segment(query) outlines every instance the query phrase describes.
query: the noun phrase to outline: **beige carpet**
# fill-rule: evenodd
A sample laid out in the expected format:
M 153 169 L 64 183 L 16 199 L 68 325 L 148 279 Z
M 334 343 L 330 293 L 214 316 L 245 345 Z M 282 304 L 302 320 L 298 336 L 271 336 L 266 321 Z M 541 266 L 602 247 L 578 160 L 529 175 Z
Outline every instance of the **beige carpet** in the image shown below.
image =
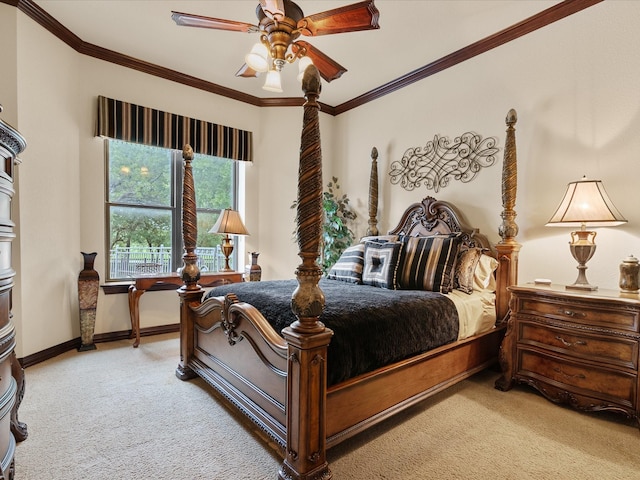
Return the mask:
M 114 480 L 155 479 L 160 480 L 275 479 L 280 460 L 273 448 L 239 417 L 233 414 L 201 380 L 183 382 L 174 377 L 179 353 L 177 334 L 143 338 L 140 348 L 132 349 L 130 340 L 98 345 L 96 352 L 70 352 L 26 370 L 26 394 L 20 410 L 20 420 L 28 424 L 29 438 L 16 448 L 16 480 Z M 335 479 L 480 479 L 594 479 L 640 479 L 640 430 L 617 416 L 583 414 L 552 404 L 527 387 L 517 387 L 506 393 L 492 388 L 498 373 L 488 370 L 330 450 L 328 457 Z

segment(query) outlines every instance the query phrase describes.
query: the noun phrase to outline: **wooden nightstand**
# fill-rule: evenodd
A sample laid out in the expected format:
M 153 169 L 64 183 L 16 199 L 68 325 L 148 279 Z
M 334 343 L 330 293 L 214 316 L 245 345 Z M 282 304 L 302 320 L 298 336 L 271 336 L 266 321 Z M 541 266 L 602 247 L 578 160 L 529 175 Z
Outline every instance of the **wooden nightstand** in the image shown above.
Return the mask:
M 506 334 L 501 346 L 499 358 L 503 374 L 496 382 L 496 388 L 507 391 L 517 382 L 531 385 L 553 402 L 568 404 L 577 409 L 585 411 L 609 410 L 622 413 L 631 418 L 639 419 L 639 377 L 638 373 L 640 308 L 640 297 L 636 294 L 625 294 L 611 290 L 601 290 L 593 292 L 578 292 L 556 285 L 546 286 L 510 286 L 511 296 L 510 305 L 511 311 Z

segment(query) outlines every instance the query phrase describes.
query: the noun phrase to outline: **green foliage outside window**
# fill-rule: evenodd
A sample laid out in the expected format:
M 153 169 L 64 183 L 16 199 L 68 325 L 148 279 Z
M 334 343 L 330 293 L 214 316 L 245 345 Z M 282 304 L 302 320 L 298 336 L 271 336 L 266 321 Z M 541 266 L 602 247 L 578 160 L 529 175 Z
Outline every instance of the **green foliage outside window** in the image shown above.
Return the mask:
M 173 249 L 174 264 L 181 264 L 182 249 L 180 233 L 181 229 L 181 197 L 183 164 L 182 152 L 119 141 L 109 140 L 108 166 L 109 249 L 142 247 L 156 249 L 162 247 Z M 198 213 L 198 247 L 215 247 L 221 243 L 223 237 L 207 233 L 223 209 L 235 206 L 234 194 L 236 166 L 232 160 L 202 155 L 195 155 L 192 165 L 196 195 L 196 205 Z M 174 245 L 179 238 L 178 245 Z
M 171 191 L 172 170 L 171 165 L 171 152 L 164 149 L 131 144 L 124 142 L 111 141 L 109 145 L 109 187 L 108 200 L 111 205 L 118 205 L 111 208 L 110 223 L 110 248 L 117 246 L 129 247 L 138 245 L 150 247 L 164 245 L 171 245 L 171 215 L 166 210 L 154 208 L 129 208 L 139 206 L 172 208 Z
M 221 210 L 236 206 L 233 198 L 234 172 L 234 164 L 232 160 L 201 155 L 195 155 L 192 163 L 196 196 L 196 204 L 198 215 L 198 226 L 197 246 L 202 247 L 213 247 L 222 243 L 222 235 L 215 235 L 207 233 L 217 220 Z

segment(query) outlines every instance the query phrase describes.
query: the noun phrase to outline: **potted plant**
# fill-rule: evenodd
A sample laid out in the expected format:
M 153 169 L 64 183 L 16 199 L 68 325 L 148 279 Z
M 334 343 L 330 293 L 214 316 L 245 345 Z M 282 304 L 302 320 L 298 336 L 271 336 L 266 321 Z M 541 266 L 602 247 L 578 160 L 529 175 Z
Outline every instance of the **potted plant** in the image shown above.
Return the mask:
M 327 190 L 323 192 L 323 208 L 325 217 L 323 227 L 323 233 L 320 262 L 322 270 L 326 274 L 337 261 L 346 248 L 352 244 L 354 237 L 354 233 L 349 227 L 349 222 L 356 220 L 356 214 L 351 208 L 349 204 L 349 197 L 345 194 L 339 195 L 338 191 L 340 188 L 337 177 L 332 177 L 332 181 L 327 184 Z

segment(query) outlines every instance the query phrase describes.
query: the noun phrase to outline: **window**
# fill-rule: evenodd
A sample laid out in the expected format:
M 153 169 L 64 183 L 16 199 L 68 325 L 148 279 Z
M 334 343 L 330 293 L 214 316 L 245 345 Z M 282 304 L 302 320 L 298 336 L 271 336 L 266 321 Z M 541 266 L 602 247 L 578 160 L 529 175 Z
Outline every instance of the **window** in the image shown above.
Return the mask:
M 109 139 L 107 143 L 107 197 L 106 201 L 108 262 L 107 267 L 107 280 L 122 280 L 143 274 L 175 272 L 182 264 L 183 247 L 181 225 L 183 162 L 181 151 L 150 146 Z M 196 154 L 192 163 L 196 193 L 198 220 L 197 252 L 199 259 L 199 266 L 202 271 L 218 271 L 224 264 L 224 257 L 220 251 L 221 236 L 208 233 L 223 208 L 237 208 L 238 162 L 223 158 Z M 237 266 L 237 258 L 233 257 L 233 264 Z

